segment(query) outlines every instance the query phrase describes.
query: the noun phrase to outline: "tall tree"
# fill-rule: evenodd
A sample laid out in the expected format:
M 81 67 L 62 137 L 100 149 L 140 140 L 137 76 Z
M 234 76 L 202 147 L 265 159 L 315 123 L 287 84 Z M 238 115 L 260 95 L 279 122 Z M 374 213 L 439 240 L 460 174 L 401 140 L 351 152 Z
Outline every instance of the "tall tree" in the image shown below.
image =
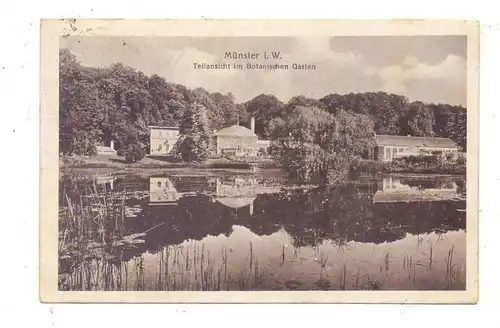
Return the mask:
M 267 94 L 261 94 L 249 101 L 244 104 L 245 105 L 248 116 L 253 116 L 255 120 L 255 133 L 261 138 L 268 138 L 269 136 L 267 133 L 266 129 L 270 121 L 274 119 L 283 115 L 283 103 L 274 96 Z
M 279 131 L 277 138 L 272 141 L 272 149 L 273 155 L 285 168 L 291 176 L 303 181 L 315 180 L 321 183 L 327 184 L 334 183 L 346 177 L 350 163 L 354 156 L 363 154 L 367 147 L 373 146 L 373 125 L 366 115 L 358 114 L 351 114 L 341 109 L 335 116 L 316 107 L 296 107 L 284 121 L 277 122 L 275 130 Z
M 175 152 L 184 162 L 204 162 L 208 157 L 210 150 L 210 143 L 211 137 L 210 130 L 206 113 L 206 109 L 201 103 L 195 103 L 187 109 L 182 119 L 179 132 L 180 136 L 175 146 Z
M 434 136 L 433 126 L 434 124 L 434 119 L 433 112 L 423 102 L 417 101 L 408 104 L 408 109 L 400 124 L 401 124 L 401 130 L 402 134 L 406 134 L 414 136 Z
M 319 100 L 312 98 L 306 97 L 302 95 L 298 96 L 295 96 L 290 99 L 286 104 L 284 104 L 282 112 L 280 116 L 285 117 L 289 114 L 293 112 L 296 108 L 303 107 L 316 107 L 319 109 L 325 109 L 325 105 Z
M 244 113 L 242 112 L 240 107 L 234 101 L 234 97 L 230 92 L 227 96 L 220 93 L 213 93 L 209 95 L 213 102 L 211 109 L 208 114 L 211 128 L 216 130 L 224 127 L 236 124 L 242 121 L 245 117 Z
M 460 148 L 465 152 L 467 148 L 467 111 L 458 111 L 453 114 L 453 119 L 448 121 L 447 130 L 451 139 L 455 141 Z
M 434 121 L 433 130 L 437 137 L 449 137 L 449 132 L 448 134 L 447 127 L 448 123 L 453 117 L 453 111 L 452 106 L 441 104 L 429 104 L 429 108 L 432 112 L 434 117 Z
M 375 132 L 379 134 L 388 134 L 395 135 L 400 134 L 400 127 L 399 123 L 402 116 L 405 116 L 407 99 L 405 97 L 393 94 L 389 94 L 384 92 L 370 92 L 366 93 L 351 93 L 342 95 L 336 94 L 329 94 L 319 100 L 325 105 L 325 110 L 330 113 L 335 114 L 341 110 L 353 113 L 368 115 L 374 123 Z
M 94 79 L 94 73 L 92 69 L 81 67 L 74 56 L 68 50 L 60 50 L 60 93 L 59 101 L 60 113 L 60 137 L 59 144 L 61 153 L 68 154 L 94 155 L 95 151 L 95 147 L 99 140 L 102 134 L 100 126 L 104 118 L 104 114 L 100 109 L 102 104 L 97 86 Z

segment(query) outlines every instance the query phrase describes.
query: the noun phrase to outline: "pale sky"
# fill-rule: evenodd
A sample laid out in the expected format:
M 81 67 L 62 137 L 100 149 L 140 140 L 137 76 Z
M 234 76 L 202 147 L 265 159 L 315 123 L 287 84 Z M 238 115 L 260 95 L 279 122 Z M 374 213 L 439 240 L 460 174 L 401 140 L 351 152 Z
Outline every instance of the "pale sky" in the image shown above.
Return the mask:
M 269 37 L 115 37 L 74 36 L 61 39 L 60 48 L 68 48 L 84 66 L 105 67 L 118 62 L 139 70 L 148 75 L 156 74 L 164 77 L 168 82 L 182 84 L 190 88 L 202 87 L 211 92 L 233 93 L 238 102 L 244 102 L 262 93 L 274 95 L 283 102 L 287 102 L 291 97 L 299 95 L 315 98 L 320 98 L 331 93 L 368 92 L 384 91 L 403 95 L 412 100 L 466 106 L 466 36 L 358 36 L 323 38 Z M 194 62 L 211 64 L 222 63 L 281 63 L 290 65 L 290 70 L 263 71 L 259 70 L 194 70 Z M 228 60 L 223 58 L 226 51 L 259 52 L 281 52 L 283 60 Z M 291 70 L 292 63 L 316 65 L 316 70 Z

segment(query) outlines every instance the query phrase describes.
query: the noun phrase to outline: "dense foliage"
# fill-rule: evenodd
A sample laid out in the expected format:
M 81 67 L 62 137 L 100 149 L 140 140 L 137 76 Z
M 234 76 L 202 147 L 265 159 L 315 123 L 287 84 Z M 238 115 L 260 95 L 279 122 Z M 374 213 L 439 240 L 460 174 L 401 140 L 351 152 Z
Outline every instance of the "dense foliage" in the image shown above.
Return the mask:
M 183 116 L 179 129 L 180 137 L 175 147 L 175 152 L 184 162 L 202 162 L 206 160 L 209 154 L 211 135 L 205 107 L 199 103 L 195 103 L 187 109 Z
M 144 157 L 144 153 L 139 144 L 130 144 L 126 150 L 125 153 L 125 161 L 128 163 L 134 163 L 139 161 Z
M 91 155 L 95 154 L 97 144 L 106 144 L 113 140 L 119 153 L 124 153 L 130 144 L 138 143 L 145 152 L 149 147 L 149 125 L 180 125 L 191 110 L 204 109 L 209 132 L 236 123 L 249 127 L 250 116 L 254 116 L 256 123 L 256 134 L 263 139 L 280 139 L 278 126 L 288 126 L 295 123 L 286 122 L 300 108 L 313 108 L 322 115 L 325 113 L 339 118 L 343 117 L 361 119 L 368 121 L 367 128 L 372 126 L 375 133 L 384 134 L 450 137 L 465 149 L 466 145 L 466 110 L 462 107 L 440 104 L 427 104 L 420 102 L 411 102 L 403 96 L 381 92 L 338 94 L 330 94 L 320 99 L 312 99 L 301 95 L 292 98 L 285 104 L 272 95 L 262 94 L 242 104 L 237 104 L 232 94 L 211 93 L 201 88 L 191 90 L 181 85 L 167 82 L 164 78 L 157 75 L 147 76 L 143 73 L 121 64 L 115 64 L 105 68 L 94 68 L 82 66 L 68 50 L 62 49 L 60 55 L 60 152 L 64 154 Z M 185 141 L 188 148 L 192 141 Z
M 155 75 L 149 77 L 138 71 L 120 64 L 116 64 L 106 68 L 93 68 L 82 66 L 68 50 L 60 50 L 60 152 L 64 154 L 91 155 L 95 154 L 95 146 L 101 144 L 108 144 L 111 140 L 115 140 L 115 147 L 120 153 L 124 153 L 128 146 L 138 140 L 144 150 L 149 149 L 149 125 L 161 125 L 178 126 L 189 109 L 196 103 L 205 108 L 210 130 L 241 122 L 249 121 L 243 105 L 234 103 L 234 96 L 230 94 L 211 93 L 201 88 L 190 90 L 181 85 L 169 83 L 162 77 Z
M 314 180 L 327 184 L 337 181 L 345 176 L 349 170 L 349 166 L 354 156 L 362 154 L 374 145 L 374 136 L 372 123 L 367 116 L 359 114 L 349 113 L 341 109 L 335 114 L 331 114 L 316 107 L 298 107 L 291 112 L 286 120 L 272 121 L 275 128 L 271 134 L 274 138 L 272 144 L 272 152 L 274 156 L 292 176 L 303 181 Z

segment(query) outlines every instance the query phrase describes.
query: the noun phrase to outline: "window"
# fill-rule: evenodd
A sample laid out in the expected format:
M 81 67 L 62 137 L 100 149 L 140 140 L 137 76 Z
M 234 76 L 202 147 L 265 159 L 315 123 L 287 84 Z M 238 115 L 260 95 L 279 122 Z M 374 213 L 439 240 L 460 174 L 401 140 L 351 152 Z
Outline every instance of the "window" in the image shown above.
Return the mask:
M 389 147 L 385 147 L 385 154 L 384 158 L 387 160 L 391 160 L 392 158 L 392 149 Z
M 157 186 L 159 187 L 163 186 L 162 185 L 161 181 L 158 181 Z
M 158 151 L 162 151 L 162 144 L 159 144 L 158 147 Z
M 395 181 L 391 179 L 391 189 L 397 189 L 397 186 L 396 181 Z

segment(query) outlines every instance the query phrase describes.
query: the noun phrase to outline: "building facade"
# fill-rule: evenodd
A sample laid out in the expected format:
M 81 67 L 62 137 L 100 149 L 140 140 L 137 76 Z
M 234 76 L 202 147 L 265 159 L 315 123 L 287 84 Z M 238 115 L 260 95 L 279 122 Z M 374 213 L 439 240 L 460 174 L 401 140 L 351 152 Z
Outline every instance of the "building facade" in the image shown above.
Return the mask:
M 166 156 L 170 154 L 175 145 L 179 138 L 179 127 L 163 126 L 150 126 L 150 154 L 158 156 Z
M 255 156 L 257 153 L 257 144 L 258 136 L 249 129 L 242 126 L 234 125 L 229 127 L 221 129 L 214 134 L 213 141 L 213 147 L 215 155 L 242 156 Z
M 214 132 L 211 146 L 213 154 L 217 155 L 238 156 L 254 156 L 267 154 L 268 149 L 270 145 L 270 141 L 266 140 L 259 140 L 255 132 L 255 121 L 253 117 L 251 120 L 251 128 L 249 129 L 243 126 L 237 125 L 230 126 Z M 170 155 L 172 150 L 179 139 L 180 136 L 178 127 L 168 126 L 150 126 L 150 155 L 157 156 L 166 156 Z
M 458 154 L 458 147 L 454 141 L 448 138 L 422 137 L 405 136 L 383 135 L 376 135 L 375 138 L 376 145 L 374 151 L 370 154 L 370 158 L 380 161 L 390 162 L 397 158 L 408 156 L 442 155 L 448 153 Z
M 257 135 L 255 133 L 255 120 L 252 116 L 251 121 L 251 129 L 238 125 L 227 127 L 215 132 L 212 141 L 213 151 L 215 155 L 242 156 L 256 156 L 259 154 L 266 154 L 269 146 L 269 141 L 265 140 L 259 140 Z

